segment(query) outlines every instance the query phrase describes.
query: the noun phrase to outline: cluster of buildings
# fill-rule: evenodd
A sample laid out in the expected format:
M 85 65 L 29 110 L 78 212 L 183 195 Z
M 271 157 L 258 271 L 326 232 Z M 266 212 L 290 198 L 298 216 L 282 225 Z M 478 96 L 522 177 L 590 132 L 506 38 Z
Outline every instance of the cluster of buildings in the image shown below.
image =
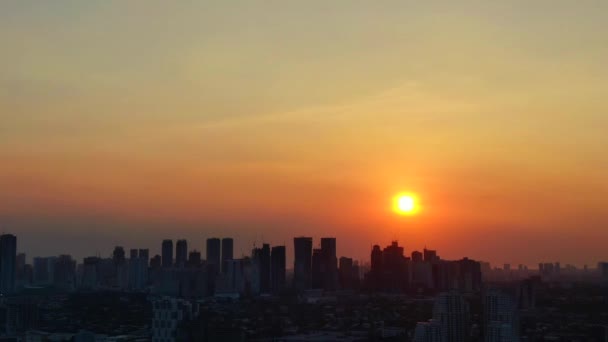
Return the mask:
M 479 340 L 482 335 L 485 342 L 513 342 L 520 341 L 519 319 L 517 306 L 511 296 L 494 289 L 485 291 L 482 295 L 482 316 L 481 327 L 472 325 L 470 305 L 466 297 L 458 291 L 453 290 L 442 293 L 435 299 L 433 310 L 433 318 L 425 322 L 419 322 L 415 327 L 413 342 L 461 342 L 475 340 Z
M 321 238 L 316 246 L 312 237 L 295 237 L 293 241 L 293 269 L 288 274 L 286 246 L 265 244 L 254 246 L 249 255 L 235 257 L 233 238 L 208 238 L 205 253 L 189 248 L 187 240 L 162 240 L 160 254 L 152 256 L 147 248 L 128 249 L 116 245 L 109 257 L 89 256 L 79 263 L 69 255 L 35 257 L 29 265 L 23 253 L 17 254 L 17 237 L 5 233 L 0 239 L 0 311 L 4 318 L 5 335 L 24 333 L 39 325 L 40 300 L 26 294 L 34 289 L 43 289 L 58 293 L 127 293 L 146 297 L 146 303 L 151 303 L 150 335 L 154 341 L 179 341 L 185 323 L 201 321 L 200 304 L 209 301 L 226 300 L 236 304 L 240 298 L 271 298 L 275 302 L 286 296 L 295 296 L 306 303 L 335 303 L 340 310 L 346 310 L 348 300 L 357 301 L 360 295 L 382 294 L 407 298 L 434 298 L 432 318 L 412 325 L 410 335 L 415 342 L 435 342 L 479 340 L 508 342 L 519 341 L 521 333 L 520 313 L 532 312 L 536 306 L 536 293 L 540 283 L 573 274 L 587 274 L 587 268 L 579 270 L 569 265 L 561 268 L 559 263 L 541 263 L 536 271 L 521 265 L 514 269 L 507 263 L 501 268 L 491 269 L 489 264 L 466 258 L 455 260 L 442 260 L 435 250 L 426 249 L 409 253 L 395 241 L 382 249 L 378 244 L 372 247 L 369 265 L 362 266 L 350 257 L 338 257 L 336 237 Z M 407 331 L 400 327 L 392 330 L 366 317 L 363 308 L 346 321 L 342 311 L 329 312 L 326 305 L 321 307 L 327 326 L 341 327 L 348 325 L 359 333 L 382 326 L 382 336 L 393 330 L 401 336 Z M 282 319 L 282 332 L 301 332 L 289 306 L 277 303 L 275 320 Z M 608 283 L 608 263 L 601 262 L 592 273 L 594 277 Z M 487 284 L 516 284 L 514 291 L 508 293 Z M 260 333 L 265 330 L 242 317 L 245 326 Z M 470 302 L 483 309 L 474 319 Z
M 371 270 L 366 276 L 366 283 L 372 290 L 388 292 L 403 292 L 408 290 L 421 291 L 427 290 L 438 291 L 444 291 L 452 289 L 456 289 L 466 292 L 480 291 L 482 282 L 481 263 L 467 258 L 454 261 L 442 260 L 434 250 L 424 249 L 423 252 L 413 251 L 410 258 L 404 254 L 404 249 L 395 240 L 392 244 L 382 249 L 377 245 L 373 246 L 371 254 Z

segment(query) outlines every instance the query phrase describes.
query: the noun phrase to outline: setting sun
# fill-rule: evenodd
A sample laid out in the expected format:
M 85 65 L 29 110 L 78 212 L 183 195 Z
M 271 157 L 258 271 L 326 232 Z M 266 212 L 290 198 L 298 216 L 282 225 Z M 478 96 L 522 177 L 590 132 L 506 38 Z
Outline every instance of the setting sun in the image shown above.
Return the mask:
M 400 193 L 393 198 L 393 210 L 397 213 L 401 215 L 412 215 L 418 212 L 419 208 L 417 196 L 413 194 L 407 193 Z

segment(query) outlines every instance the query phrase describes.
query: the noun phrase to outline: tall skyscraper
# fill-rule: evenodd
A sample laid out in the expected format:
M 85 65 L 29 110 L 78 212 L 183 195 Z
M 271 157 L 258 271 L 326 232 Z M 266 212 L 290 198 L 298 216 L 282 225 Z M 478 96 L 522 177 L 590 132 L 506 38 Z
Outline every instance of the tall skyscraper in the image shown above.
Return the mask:
M 422 262 L 423 260 L 423 254 L 421 252 L 417 251 L 413 251 L 411 254 L 411 260 L 414 262 Z
M 130 249 L 130 259 L 133 259 L 138 258 L 138 249 Z
M 314 289 L 323 289 L 323 257 L 321 248 L 314 248 L 312 253 L 311 270 L 311 287 Z
M 271 289 L 270 288 L 271 278 L 270 280 L 271 272 L 271 252 L 269 244 L 263 244 L 262 248 L 254 248 L 253 253 L 253 259 L 257 266 L 257 270 L 259 273 L 259 287 L 261 293 L 269 293 Z
M 312 237 L 296 237 L 294 240 L 294 252 L 295 256 L 294 263 L 294 288 L 297 290 L 301 290 L 310 289 L 311 285 L 312 240 Z
M 189 267 L 198 267 L 200 266 L 202 261 L 201 258 L 201 253 L 198 251 L 194 250 L 189 252 L 188 262 L 187 263 Z
M 160 255 L 156 254 L 155 256 L 151 258 L 149 264 L 151 269 L 157 269 L 161 268 L 162 264 L 162 259 Z
M 221 243 L 219 238 L 209 238 L 206 242 L 206 260 L 208 265 L 210 266 L 214 273 L 218 273 L 220 269 L 221 253 Z
M 162 267 L 164 268 L 168 268 L 172 267 L 173 263 L 173 241 L 169 239 L 167 239 L 162 241 Z
M 467 341 L 469 336 L 470 314 L 469 306 L 465 298 L 456 291 L 451 291 L 440 294 L 435 300 L 433 311 L 433 319 L 439 323 L 441 333 L 441 342 L 462 342 Z
M 149 249 L 139 249 L 139 258 L 144 260 L 144 261 L 147 267 L 149 264 Z
M 177 267 L 185 267 L 187 261 L 188 253 L 187 241 L 184 239 L 180 240 L 178 240 L 176 244 L 176 258 L 175 263 Z
M 234 259 L 233 258 L 233 239 L 231 238 L 223 238 L 221 242 L 221 259 L 222 263 L 221 268 L 222 268 L 221 272 L 225 273 L 225 265 L 226 261 Z
M 339 260 L 339 284 L 342 289 L 349 289 L 353 288 L 354 283 L 353 274 L 353 258 L 341 257 Z
M 126 259 L 125 255 L 125 251 L 123 247 L 121 246 L 115 246 L 114 250 L 113 251 L 113 258 L 112 256 L 115 265 L 123 264 L 124 263 Z
M 0 235 L 0 292 L 3 294 L 10 294 L 15 292 L 15 277 L 16 255 L 16 247 L 17 241 L 16 236 L 9 234 Z
M 338 262 L 337 257 L 336 238 L 321 238 L 322 267 L 323 281 L 323 288 L 326 290 L 337 290 L 338 279 L 337 264 Z
M 286 250 L 285 246 L 273 246 L 271 252 L 271 287 L 274 292 L 279 292 L 285 288 L 286 278 Z
M 398 245 L 398 241 L 394 241 L 382 251 L 378 245 L 373 246 L 371 254 L 371 269 L 370 278 L 372 287 L 377 290 L 381 290 L 393 292 L 399 292 L 408 286 L 408 267 L 404 253 L 404 248 Z
M 439 259 L 435 250 L 431 250 L 424 248 L 423 253 L 424 260 L 425 262 L 429 262 L 438 261 Z

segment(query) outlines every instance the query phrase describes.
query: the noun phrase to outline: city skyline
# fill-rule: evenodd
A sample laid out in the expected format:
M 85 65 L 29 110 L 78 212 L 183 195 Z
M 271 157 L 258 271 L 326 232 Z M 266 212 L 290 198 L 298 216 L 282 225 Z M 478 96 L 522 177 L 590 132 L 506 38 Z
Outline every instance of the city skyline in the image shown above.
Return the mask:
M 201 261 L 219 266 L 218 272 L 222 273 L 225 261 L 236 259 L 250 258 L 255 251 L 265 246 L 279 247 L 284 249 L 286 265 L 286 269 L 295 273 L 297 253 L 297 240 L 308 240 L 310 244 L 309 259 L 314 260 L 314 253 L 323 249 L 323 241 L 334 240 L 332 249 L 336 257 L 335 262 L 338 266 L 340 258 L 349 258 L 362 266 L 371 266 L 375 247 L 389 246 L 397 244 L 406 258 L 414 260 L 418 257 L 421 261 L 440 257 L 437 253 L 438 249 L 426 245 L 412 249 L 398 240 L 377 241 L 369 243 L 369 250 L 364 251 L 365 257 L 358 258 L 353 255 L 340 254 L 336 237 L 293 236 L 290 241 L 282 243 L 272 243 L 267 241 L 257 242 L 243 249 L 241 253 L 234 253 L 234 247 L 235 239 L 230 237 L 210 237 L 204 238 L 203 246 L 191 245 L 186 238 L 172 239 L 164 239 L 159 242 L 157 248 L 144 245 L 130 246 L 119 244 L 111 246 L 104 252 L 91 253 L 79 256 L 67 251 L 47 255 L 31 253 L 20 249 L 17 242 L 16 247 L 16 255 L 22 254 L 26 257 L 23 261 L 31 263 L 36 258 L 50 258 L 65 255 L 72 257 L 77 261 L 85 259 L 89 257 L 112 258 L 117 248 L 122 248 L 126 257 L 129 253 L 145 251 L 151 261 L 154 256 L 159 257 L 162 267 L 182 267 L 186 266 L 193 253 L 197 253 Z M 527 270 L 533 270 L 542 272 L 542 264 L 573 266 L 580 270 L 592 269 L 602 263 L 606 263 L 605 259 L 600 258 L 589 263 L 581 264 L 572 263 L 567 260 L 555 260 L 544 258 L 526 263 L 508 262 L 494 262 L 466 254 L 458 256 L 447 256 L 441 253 L 442 260 L 472 259 L 492 267 L 488 270 L 497 269 L 503 269 L 508 266 L 513 270 L 521 270 L 523 266 Z M 9 233 L 3 233 L 3 236 L 15 236 Z M 186 259 L 179 258 L 178 254 L 184 255 Z
M 370 242 L 398 240 L 407 246 L 431 246 L 450 259 L 466 255 L 494 263 L 530 264 L 548 260 L 590 265 L 607 258 L 608 224 L 607 136 L 608 106 L 605 95 L 607 77 L 608 3 L 600 1 L 420 2 L 379 3 L 342 1 L 268 2 L 168 2 L 60 1 L 47 2 L 3 1 L 0 5 L 0 190 L 0 230 L 20 236 L 19 248 L 31 255 L 55 255 L 68 250 L 80 259 L 92 252 L 104 254 L 116 245 L 158 248 L 157 240 L 184 238 L 202 250 L 206 236 L 233 236 L 235 256 L 244 252 L 255 242 L 288 245 L 292 236 L 336 236 L 338 253 L 364 259 Z M 393 214 L 391 198 L 399 192 L 416 192 L 424 209 L 412 217 Z

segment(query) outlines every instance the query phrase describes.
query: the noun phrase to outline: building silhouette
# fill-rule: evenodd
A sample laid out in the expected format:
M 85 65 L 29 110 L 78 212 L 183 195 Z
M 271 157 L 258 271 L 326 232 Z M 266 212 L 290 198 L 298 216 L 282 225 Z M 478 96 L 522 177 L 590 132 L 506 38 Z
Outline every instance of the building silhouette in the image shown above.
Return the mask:
M 234 242 L 232 238 L 223 238 L 221 242 L 221 270 L 224 274 L 225 272 L 225 262 L 234 258 L 233 251 L 233 246 Z
M 285 246 L 274 246 L 271 250 L 271 287 L 274 292 L 279 292 L 285 289 L 286 285 L 286 250 Z
M 314 248 L 312 252 L 311 271 L 311 287 L 314 289 L 323 289 L 323 259 L 322 250 L 319 248 Z
M 201 266 L 202 260 L 201 253 L 198 251 L 194 250 L 189 252 L 188 260 L 187 265 L 189 267 L 199 267 Z
M 271 289 L 271 250 L 269 244 L 263 244 L 262 248 L 254 248 L 252 255 L 254 263 L 256 264 L 256 269 L 258 273 L 259 281 L 259 289 L 261 293 L 269 293 Z
M 321 238 L 321 269 L 323 281 L 323 288 L 326 290 L 336 290 L 338 286 L 337 257 L 336 238 Z
M 11 294 L 15 292 L 15 279 L 16 271 L 15 273 L 16 261 L 16 253 L 17 237 L 11 234 L 4 234 L 0 236 L 0 292 L 3 294 Z
M 165 268 L 169 268 L 173 266 L 173 241 L 169 239 L 165 239 L 162 243 L 162 249 L 161 253 L 162 257 L 162 267 Z
M 221 243 L 219 238 L 208 238 L 206 241 L 206 259 L 207 263 L 212 269 L 214 273 L 218 273 L 220 268 L 221 252 Z
M 176 250 L 175 263 L 176 267 L 185 267 L 187 261 L 188 253 L 188 247 L 186 239 L 182 239 L 177 241 L 176 246 Z
M 149 259 L 150 261 L 149 254 L 149 249 L 139 249 L 138 257 L 141 259 L 143 259 L 146 265 L 149 265 Z
M 296 237 L 294 240 L 294 288 L 297 290 L 303 290 L 310 289 L 312 284 L 311 266 L 312 258 L 312 237 Z

